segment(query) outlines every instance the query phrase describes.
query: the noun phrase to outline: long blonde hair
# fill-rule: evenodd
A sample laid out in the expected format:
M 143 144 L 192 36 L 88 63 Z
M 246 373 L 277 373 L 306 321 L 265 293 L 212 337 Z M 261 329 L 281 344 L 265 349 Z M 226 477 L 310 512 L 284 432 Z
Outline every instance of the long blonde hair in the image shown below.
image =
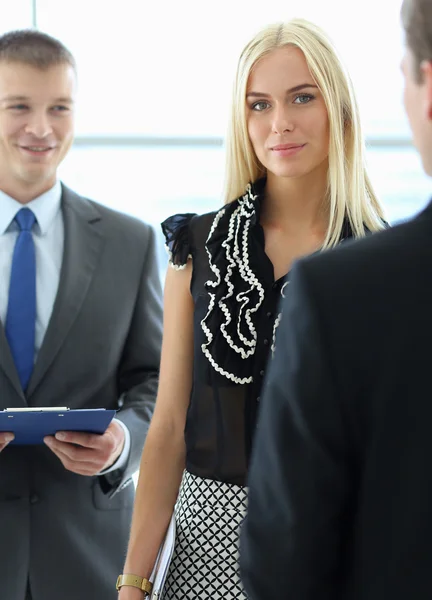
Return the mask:
M 266 175 L 266 171 L 257 158 L 248 135 L 246 116 L 246 92 L 250 72 L 258 60 L 275 49 L 290 45 L 299 48 L 303 53 L 312 76 L 323 96 L 327 109 L 330 127 L 329 158 L 327 193 L 329 204 L 329 223 L 324 247 L 333 246 L 339 242 L 345 218 L 349 219 L 354 235 L 360 237 L 365 235 L 365 227 L 371 231 L 382 229 L 384 215 L 367 173 L 365 163 L 365 150 L 357 102 L 351 80 L 335 49 L 325 33 L 314 24 L 302 19 L 294 19 L 286 23 L 271 25 L 260 31 L 247 45 L 240 56 L 234 84 L 231 114 L 226 144 L 226 167 L 224 199 L 226 204 L 245 194 L 246 185 Z

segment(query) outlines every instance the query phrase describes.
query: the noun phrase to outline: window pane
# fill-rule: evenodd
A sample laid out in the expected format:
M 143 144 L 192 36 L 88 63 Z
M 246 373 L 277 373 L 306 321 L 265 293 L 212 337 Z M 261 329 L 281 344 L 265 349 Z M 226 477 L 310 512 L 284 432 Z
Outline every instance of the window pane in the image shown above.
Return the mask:
M 219 208 L 221 201 L 224 160 L 223 148 L 137 148 L 74 146 L 60 169 L 60 174 L 64 182 L 75 190 L 115 209 L 123 211 L 157 225 L 166 217 L 175 212 L 192 212 L 203 213 Z M 411 217 L 428 202 L 432 189 L 431 180 L 423 172 L 417 152 L 412 148 L 374 148 L 367 151 L 369 171 L 374 186 L 384 205 L 388 218 L 392 223 Z
M 384 206 L 387 219 L 393 224 L 412 217 L 426 206 L 432 195 L 431 179 L 424 174 L 419 156 L 414 148 L 402 148 L 394 148 L 368 149 L 368 158 L 369 172 L 372 182 L 379 197 Z
M 177 212 L 191 212 L 204 213 L 217 209 L 221 203 L 221 184 L 223 177 L 224 153 L 222 148 L 143 148 L 85 147 L 75 146 L 61 167 L 60 173 L 64 182 L 78 192 L 113 208 L 130 214 L 153 224 L 158 234 L 160 271 L 163 278 L 167 260 L 159 224 L 166 217 Z M 431 192 L 431 182 L 423 173 L 418 156 L 414 149 L 381 148 L 368 150 L 368 159 L 372 181 L 384 205 L 388 219 L 392 224 L 411 217 L 425 206 Z
M 192 212 L 203 213 L 216 209 L 220 204 L 224 162 L 224 153 L 222 148 L 155 148 L 74 146 L 66 159 L 60 168 L 60 175 L 65 184 L 70 186 L 80 193 L 114 208 L 158 225 L 164 218 L 175 212 Z
M 64 183 L 79 193 L 108 206 L 135 216 L 152 224 L 158 235 L 158 258 L 161 277 L 163 281 L 167 259 L 160 224 L 165 218 L 176 212 L 190 212 L 205 213 L 216 209 L 220 206 L 221 184 L 223 176 L 223 150 L 212 148 L 123 148 L 78 146 L 73 148 L 60 169 L 60 175 Z
M 254 2 L 247 0 L 208 2 L 201 0 L 184 0 L 180 2 L 145 2 L 141 0 L 127 0 L 108 2 L 102 0 L 38 0 L 38 23 L 41 29 L 58 37 L 65 42 L 76 56 L 79 68 L 81 97 L 77 132 L 89 134 L 140 134 L 165 136 L 224 135 L 232 76 L 240 49 L 257 29 L 270 22 L 285 20 L 294 16 L 304 16 L 325 27 L 335 41 L 351 72 L 356 85 L 367 130 L 370 135 L 406 135 L 407 127 L 401 104 L 402 83 L 399 68 L 402 47 L 399 14 L 401 0 L 364 0 L 357 2 L 342 0 L 303 0 L 300 4 L 277 0 Z
M 3 0 L 0 3 L 0 35 L 11 30 L 24 28 L 28 28 L 32 26 L 32 0 L 15 0 L 11 1 Z

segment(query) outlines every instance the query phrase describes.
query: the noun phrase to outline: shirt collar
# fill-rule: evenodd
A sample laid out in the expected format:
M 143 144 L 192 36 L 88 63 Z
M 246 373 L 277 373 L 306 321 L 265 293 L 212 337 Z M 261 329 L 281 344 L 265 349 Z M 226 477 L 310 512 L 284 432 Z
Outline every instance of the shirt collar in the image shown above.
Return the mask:
M 36 217 L 39 231 L 41 235 L 45 235 L 49 229 L 55 217 L 60 209 L 62 190 L 60 181 L 57 181 L 53 187 L 49 190 L 25 205 L 20 203 L 10 196 L 0 190 L 0 235 L 3 235 L 8 229 L 19 210 L 25 207 L 30 208 L 34 213 Z

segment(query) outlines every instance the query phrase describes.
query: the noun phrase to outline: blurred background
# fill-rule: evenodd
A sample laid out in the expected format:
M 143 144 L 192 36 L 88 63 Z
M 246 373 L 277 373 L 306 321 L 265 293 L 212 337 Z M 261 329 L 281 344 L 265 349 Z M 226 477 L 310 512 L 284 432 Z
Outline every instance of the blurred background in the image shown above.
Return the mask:
M 423 173 L 420 162 L 412 145 L 402 103 L 402 79 L 400 64 L 403 52 L 403 40 L 399 22 L 400 0 L 303 0 L 296 2 L 281 0 L 219 0 L 213 3 L 202 0 L 28 0 L 0 0 L 0 33 L 15 28 L 35 27 L 58 38 L 66 44 L 77 59 L 79 80 L 76 141 L 60 172 L 63 181 L 79 193 L 151 223 L 160 232 L 159 222 L 174 212 L 206 212 L 220 206 L 223 180 L 224 154 L 223 140 L 226 127 L 232 80 L 239 52 L 251 36 L 264 25 L 294 17 L 305 17 L 324 27 L 333 39 L 350 71 L 358 94 L 367 143 L 369 168 L 372 180 L 384 204 L 389 222 L 394 223 L 412 216 L 428 202 L 432 185 Z M 159 233 L 161 278 L 166 266 L 162 238 Z

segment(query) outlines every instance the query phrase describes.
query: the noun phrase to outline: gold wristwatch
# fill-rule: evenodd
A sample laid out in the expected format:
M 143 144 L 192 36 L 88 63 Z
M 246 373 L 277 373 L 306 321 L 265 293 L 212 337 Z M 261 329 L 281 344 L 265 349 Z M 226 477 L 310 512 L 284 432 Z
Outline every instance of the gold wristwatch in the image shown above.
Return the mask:
M 116 588 L 118 592 L 122 586 L 128 586 L 135 587 L 139 589 L 144 592 L 145 596 L 143 597 L 150 596 L 151 592 L 152 592 L 153 584 L 145 578 L 136 575 L 130 574 L 122 574 L 117 577 Z

